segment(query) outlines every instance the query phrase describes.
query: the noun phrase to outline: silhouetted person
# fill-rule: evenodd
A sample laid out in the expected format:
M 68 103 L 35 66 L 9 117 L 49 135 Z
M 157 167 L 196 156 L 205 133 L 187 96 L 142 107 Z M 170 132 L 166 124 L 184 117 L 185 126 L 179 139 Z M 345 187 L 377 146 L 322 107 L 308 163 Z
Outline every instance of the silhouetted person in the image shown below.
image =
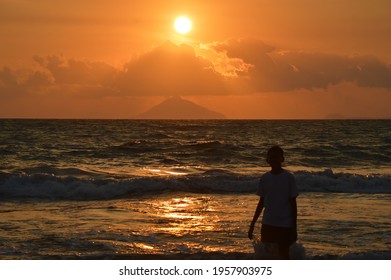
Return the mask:
M 248 232 L 248 237 L 252 240 L 255 223 L 264 209 L 262 220 L 261 233 L 261 242 L 277 243 L 279 255 L 280 259 L 289 259 L 289 248 L 297 239 L 297 209 L 296 198 L 298 194 L 294 176 L 289 172 L 283 169 L 281 165 L 284 161 L 284 151 L 278 146 L 273 146 L 268 150 L 266 162 L 271 166 L 271 171 L 267 172 L 260 178 L 258 194 L 260 199 Z

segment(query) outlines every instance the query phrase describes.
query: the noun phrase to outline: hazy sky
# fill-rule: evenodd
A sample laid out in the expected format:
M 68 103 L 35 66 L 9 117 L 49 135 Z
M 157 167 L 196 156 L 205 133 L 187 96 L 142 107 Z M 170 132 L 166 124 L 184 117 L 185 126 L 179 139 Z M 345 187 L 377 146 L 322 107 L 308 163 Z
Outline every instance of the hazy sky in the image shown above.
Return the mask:
M 309 118 L 342 117 L 356 118 L 391 117 L 391 13 L 391 2 L 387 0 L 263 0 L 221 1 L 199 0 L 190 1 L 60 0 L 0 0 L 0 117 L 89 118 L 132 118 L 171 96 L 179 96 L 232 118 Z M 173 29 L 174 20 L 183 14 L 192 21 L 193 29 L 187 35 L 181 35 Z

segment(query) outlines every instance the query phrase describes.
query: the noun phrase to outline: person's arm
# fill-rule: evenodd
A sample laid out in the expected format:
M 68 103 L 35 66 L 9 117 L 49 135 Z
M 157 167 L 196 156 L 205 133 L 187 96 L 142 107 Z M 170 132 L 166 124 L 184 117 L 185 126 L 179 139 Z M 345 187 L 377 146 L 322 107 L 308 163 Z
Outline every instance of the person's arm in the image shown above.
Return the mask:
M 296 197 L 295 197 L 291 199 L 292 214 L 292 218 L 293 222 L 295 236 L 295 240 L 297 240 L 297 206 Z
M 296 232 L 297 235 L 297 203 L 296 199 L 298 195 L 297 185 L 296 184 L 296 180 L 294 176 L 292 174 L 289 188 L 290 186 L 290 192 L 291 198 L 290 202 L 292 217 L 293 225 Z
M 293 223 L 296 230 L 297 228 L 297 206 L 296 197 L 295 197 L 291 199 L 292 217 Z
M 264 198 L 262 197 L 260 197 L 260 199 L 258 203 L 257 207 L 255 211 L 253 219 L 250 225 L 250 227 L 248 233 L 248 237 L 249 239 L 253 239 L 253 233 L 255 224 L 259 217 L 263 209 L 264 205 Z

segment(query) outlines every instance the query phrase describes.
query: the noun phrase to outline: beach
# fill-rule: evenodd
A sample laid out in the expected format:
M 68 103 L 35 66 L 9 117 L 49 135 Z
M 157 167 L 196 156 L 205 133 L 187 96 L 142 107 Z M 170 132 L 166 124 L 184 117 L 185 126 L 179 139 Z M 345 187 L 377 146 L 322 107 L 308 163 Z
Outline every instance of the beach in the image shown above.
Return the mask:
M 176 193 L 164 194 L 154 198 L 122 199 L 117 200 L 77 202 L 73 201 L 40 202 L 30 201 L 4 203 L 1 208 L 2 214 L 7 216 L 7 222 L 2 222 L 2 259 L 167 259 L 253 259 L 254 250 L 251 242 L 246 236 L 251 215 L 256 205 L 257 199 L 255 195 L 197 194 Z M 299 242 L 306 248 L 306 258 L 311 259 L 317 258 L 332 259 L 341 258 L 388 259 L 391 255 L 388 249 L 391 245 L 390 238 L 390 209 L 391 195 L 313 194 L 302 194 L 298 199 L 299 215 Z
M 269 169 L 264 160 L 265 151 L 272 143 L 281 145 L 286 151 L 286 168 L 295 175 L 299 191 L 298 202 L 298 241 L 305 249 L 305 259 L 391 259 L 391 122 L 386 120 L 320 121 L 192 121 L 64 120 L 0 120 L 3 129 L 0 135 L 0 210 L 1 214 L 0 227 L 0 259 L 254 259 L 254 248 L 246 233 L 259 198 L 256 194 L 259 177 Z M 259 222 L 254 233 L 259 236 Z

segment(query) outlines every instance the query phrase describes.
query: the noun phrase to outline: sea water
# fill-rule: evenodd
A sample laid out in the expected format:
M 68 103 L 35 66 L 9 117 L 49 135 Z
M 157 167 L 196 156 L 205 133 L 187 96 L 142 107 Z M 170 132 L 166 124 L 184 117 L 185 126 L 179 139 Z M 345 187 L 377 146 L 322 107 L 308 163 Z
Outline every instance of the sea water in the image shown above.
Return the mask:
M 306 120 L 288 121 L 236 120 L 184 121 L 166 120 L 12 120 L 2 119 L 0 126 L 0 259 L 137 259 L 141 258 L 216 259 L 252 259 L 255 252 L 252 243 L 246 236 L 258 199 L 256 193 L 259 177 L 269 169 L 265 160 L 266 150 L 273 145 L 281 145 L 285 151 L 285 167 L 295 175 L 300 194 L 298 198 L 298 231 L 300 244 L 305 248 L 306 258 L 391 259 L 391 120 Z M 255 230 L 258 237 L 260 223 Z

